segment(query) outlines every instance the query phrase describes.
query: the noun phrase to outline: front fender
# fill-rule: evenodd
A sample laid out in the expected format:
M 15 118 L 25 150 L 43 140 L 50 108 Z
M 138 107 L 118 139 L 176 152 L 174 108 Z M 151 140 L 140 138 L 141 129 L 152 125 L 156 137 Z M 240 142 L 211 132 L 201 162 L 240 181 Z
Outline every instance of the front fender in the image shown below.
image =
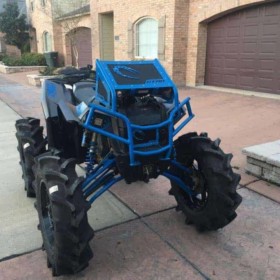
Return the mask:
M 71 96 L 70 92 L 66 89 L 64 85 L 55 82 L 51 80 L 45 80 L 42 85 L 41 102 L 44 114 L 46 119 L 50 117 L 58 117 L 58 108 L 60 109 L 66 121 L 73 121 L 80 122 L 79 118 L 75 113 L 75 106 L 69 102 L 71 100 Z

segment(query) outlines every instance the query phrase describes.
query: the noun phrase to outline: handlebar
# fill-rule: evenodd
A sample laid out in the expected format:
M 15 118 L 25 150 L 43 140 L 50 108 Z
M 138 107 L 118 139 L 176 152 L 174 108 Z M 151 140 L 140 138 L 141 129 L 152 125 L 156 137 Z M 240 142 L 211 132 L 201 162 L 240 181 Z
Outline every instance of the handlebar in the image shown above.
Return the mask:
M 96 79 L 96 71 L 88 67 L 86 67 L 78 69 L 74 68 L 68 69 L 64 69 L 60 71 L 60 75 L 55 77 L 52 79 L 51 80 L 55 82 L 64 84 L 68 84 L 72 86 L 76 83 L 79 82 L 83 80 L 90 80 L 95 81 Z

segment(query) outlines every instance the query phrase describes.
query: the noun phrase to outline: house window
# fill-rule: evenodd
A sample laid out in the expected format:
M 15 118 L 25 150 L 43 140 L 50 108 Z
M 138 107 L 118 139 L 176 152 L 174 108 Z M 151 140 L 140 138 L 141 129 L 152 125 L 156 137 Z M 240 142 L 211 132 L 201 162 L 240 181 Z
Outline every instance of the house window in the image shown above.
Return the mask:
M 50 35 L 46 30 L 43 34 L 43 46 L 44 52 L 50 52 L 52 50 L 51 37 Z
M 151 58 L 157 58 L 158 56 L 158 21 L 154 19 L 150 18 L 145 18 L 140 20 L 140 21 L 136 23 L 136 41 L 135 39 L 136 44 L 135 48 L 136 52 L 136 57 Z
M 31 10 L 33 13 L 34 9 L 34 4 L 33 0 L 30 4 Z
M 45 4 L 46 1 L 45 0 L 41 0 L 41 5 L 44 7 L 46 3 Z

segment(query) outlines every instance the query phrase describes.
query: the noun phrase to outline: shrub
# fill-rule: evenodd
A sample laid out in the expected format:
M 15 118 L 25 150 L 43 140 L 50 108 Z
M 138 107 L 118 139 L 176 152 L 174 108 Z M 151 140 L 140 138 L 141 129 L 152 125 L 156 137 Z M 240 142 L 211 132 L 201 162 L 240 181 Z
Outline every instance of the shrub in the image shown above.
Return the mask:
M 46 61 L 44 56 L 43 54 L 33 53 L 24 53 L 21 58 L 17 58 L 8 56 L 3 57 L 2 61 L 5 65 L 10 66 L 44 66 L 46 65 Z
M 0 54 L 0 61 L 4 60 L 2 59 L 7 55 L 3 54 Z
M 51 76 L 56 75 L 56 72 L 54 72 L 58 69 L 54 67 L 49 67 L 49 66 L 47 67 L 43 70 L 41 70 L 39 71 L 41 75 L 46 76 Z
M 2 62 L 7 66 L 22 66 L 22 63 L 20 58 L 12 57 L 8 56 L 4 56 L 6 57 L 3 57 Z
M 42 66 L 46 65 L 46 61 L 44 56 L 43 54 L 35 53 L 24 53 L 21 58 L 22 64 L 22 65 L 29 66 Z

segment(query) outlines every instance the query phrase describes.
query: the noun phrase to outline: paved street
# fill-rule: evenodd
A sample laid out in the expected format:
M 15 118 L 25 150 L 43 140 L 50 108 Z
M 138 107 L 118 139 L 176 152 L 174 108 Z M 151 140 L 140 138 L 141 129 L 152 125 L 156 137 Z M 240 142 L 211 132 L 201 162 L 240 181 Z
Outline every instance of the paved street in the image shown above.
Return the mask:
M 223 150 L 234 153 L 233 165 L 236 172 L 243 176 L 238 191 L 243 197 L 243 202 L 237 211 L 238 216 L 230 225 L 219 231 L 201 234 L 192 227 L 185 225 L 183 215 L 175 211 L 175 200 L 168 194 L 169 182 L 162 177 L 148 185 L 143 183 L 126 185 L 122 182 L 115 186 L 94 204 L 89 212 L 89 219 L 92 226 L 97 232 L 91 244 L 95 256 L 86 270 L 73 277 L 58 277 L 62 279 L 197 279 L 280 279 L 280 204 L 280 188 L 245 174 L 245 157 L 240 153 L 243 147 L 280 139 L 280 101 L 250 96 L 244 96 L 200 89 L 180 90 L 181 97 L 191 96 L 193 109 L 196 117 L 184 131 L 208 131 L 211 138 L 221 137 Z M 1 178 L 0 215 L 1 222 L 0 235 L 0 279 L 51 279 L 51 271 L 47 268 L 45 252 L 41 251 L 41 237 L 37 228 L 38 218 L 33 205 L 34 199 L 26 198 L 17 154 L 14 122 L 20 116 L 35 116 L 43 117 L 40 106 L 40 89 L 26 85 L 24 74 L 16 74 L 8 76 L 0 75 L 0 140 L 0 174 Z M 261 195 L 250 189 L 258 191 Z

